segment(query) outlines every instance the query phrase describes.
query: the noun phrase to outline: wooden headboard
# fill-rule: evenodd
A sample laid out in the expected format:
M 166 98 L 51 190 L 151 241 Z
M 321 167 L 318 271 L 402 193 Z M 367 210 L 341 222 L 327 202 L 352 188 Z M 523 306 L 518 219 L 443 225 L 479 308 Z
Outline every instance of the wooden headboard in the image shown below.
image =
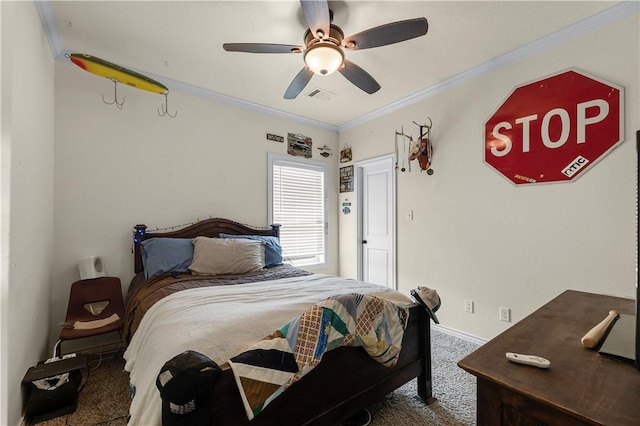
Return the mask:
M 228 219 L 220 218 L 210 218 L 178 229 L 165 232 L 147 232 L 147 226 L 143 224 L 134 225 L 134 269 L 136 274 L 144 271 L 142 260 L 140 243 L 145 240 L 158 237 L 167 238 L 194 238 L 198 236 L 212 237 L 219 237 L 220 233 L 236 235 L 253 235 L 272 236 L 279 237 L 280 231 L 280 224 L 272 224 L 269 229 L 261 228 L 253 228 Z

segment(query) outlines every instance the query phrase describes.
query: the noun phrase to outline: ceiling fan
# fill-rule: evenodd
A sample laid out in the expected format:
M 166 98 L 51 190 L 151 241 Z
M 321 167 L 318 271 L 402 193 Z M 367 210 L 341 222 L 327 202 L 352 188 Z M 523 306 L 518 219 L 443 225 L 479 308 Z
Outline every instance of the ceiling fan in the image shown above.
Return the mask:
M 371 75 L 354 63 L 345 58 L 344 50 L 359 50 L 383 46 L 415 38 L 427 34 L 428 24 L 425 17 L 394 22 L 369 29 L 345 38 L 342 29 L 332 23 L 333 13 L 329 10 L 328 0 L 300 0 L 303 13 L 309 26 L 304 35 L 304 46 L 263 43 L 226 43 L 222 45 L 225 51 L 255 53 L 303 53 L 305 65 L 290 84 L 284 95 L 284 99 L 294 99 L 304 88 L 314 74 L 328 75 L 337 70 L 354 85 L 371 95 L 380 89 L 380 85 Z

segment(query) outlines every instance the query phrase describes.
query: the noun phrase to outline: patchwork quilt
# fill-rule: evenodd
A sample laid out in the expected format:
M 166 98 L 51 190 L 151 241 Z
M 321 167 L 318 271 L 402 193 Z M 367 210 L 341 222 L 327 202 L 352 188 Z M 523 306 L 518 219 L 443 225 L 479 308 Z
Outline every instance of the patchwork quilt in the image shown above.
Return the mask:
M 246 351 L 232 358 L 229 362 L 242 398 L 248 418 L 252 419 L 287 388 L 317 366 L 326 352 L 341 346 L 362 346 L 373 359 L 386 366 L 394 366 L 399 358 L 404 331 L 408 322 L 409 311 L 404 304 L 390 301 L 371 295 L 354 293 L 333 296 L 315 305 L 268 336 L 259 341 Z

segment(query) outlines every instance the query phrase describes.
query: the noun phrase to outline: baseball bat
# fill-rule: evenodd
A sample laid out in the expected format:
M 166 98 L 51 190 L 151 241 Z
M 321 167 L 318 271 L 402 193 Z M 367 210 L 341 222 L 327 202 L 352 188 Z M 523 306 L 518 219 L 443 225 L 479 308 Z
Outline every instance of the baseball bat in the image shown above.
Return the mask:
M 614 310 L 611 310 L 606 318 L 594 327 L 582 337 L 581 341 L 584 347 L 589 348 L 593 348 L 597 346 L 603 337 L 611 323 L 619 316 L 618 312 Z

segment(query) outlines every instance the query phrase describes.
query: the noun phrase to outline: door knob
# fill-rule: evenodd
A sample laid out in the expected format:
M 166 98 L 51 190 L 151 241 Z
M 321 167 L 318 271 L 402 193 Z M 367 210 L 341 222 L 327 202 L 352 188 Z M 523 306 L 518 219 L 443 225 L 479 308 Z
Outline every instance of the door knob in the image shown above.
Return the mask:
M 368 241 L 364 240 L 363 239 L 362 244 L 367 244 L 367 242 Z

